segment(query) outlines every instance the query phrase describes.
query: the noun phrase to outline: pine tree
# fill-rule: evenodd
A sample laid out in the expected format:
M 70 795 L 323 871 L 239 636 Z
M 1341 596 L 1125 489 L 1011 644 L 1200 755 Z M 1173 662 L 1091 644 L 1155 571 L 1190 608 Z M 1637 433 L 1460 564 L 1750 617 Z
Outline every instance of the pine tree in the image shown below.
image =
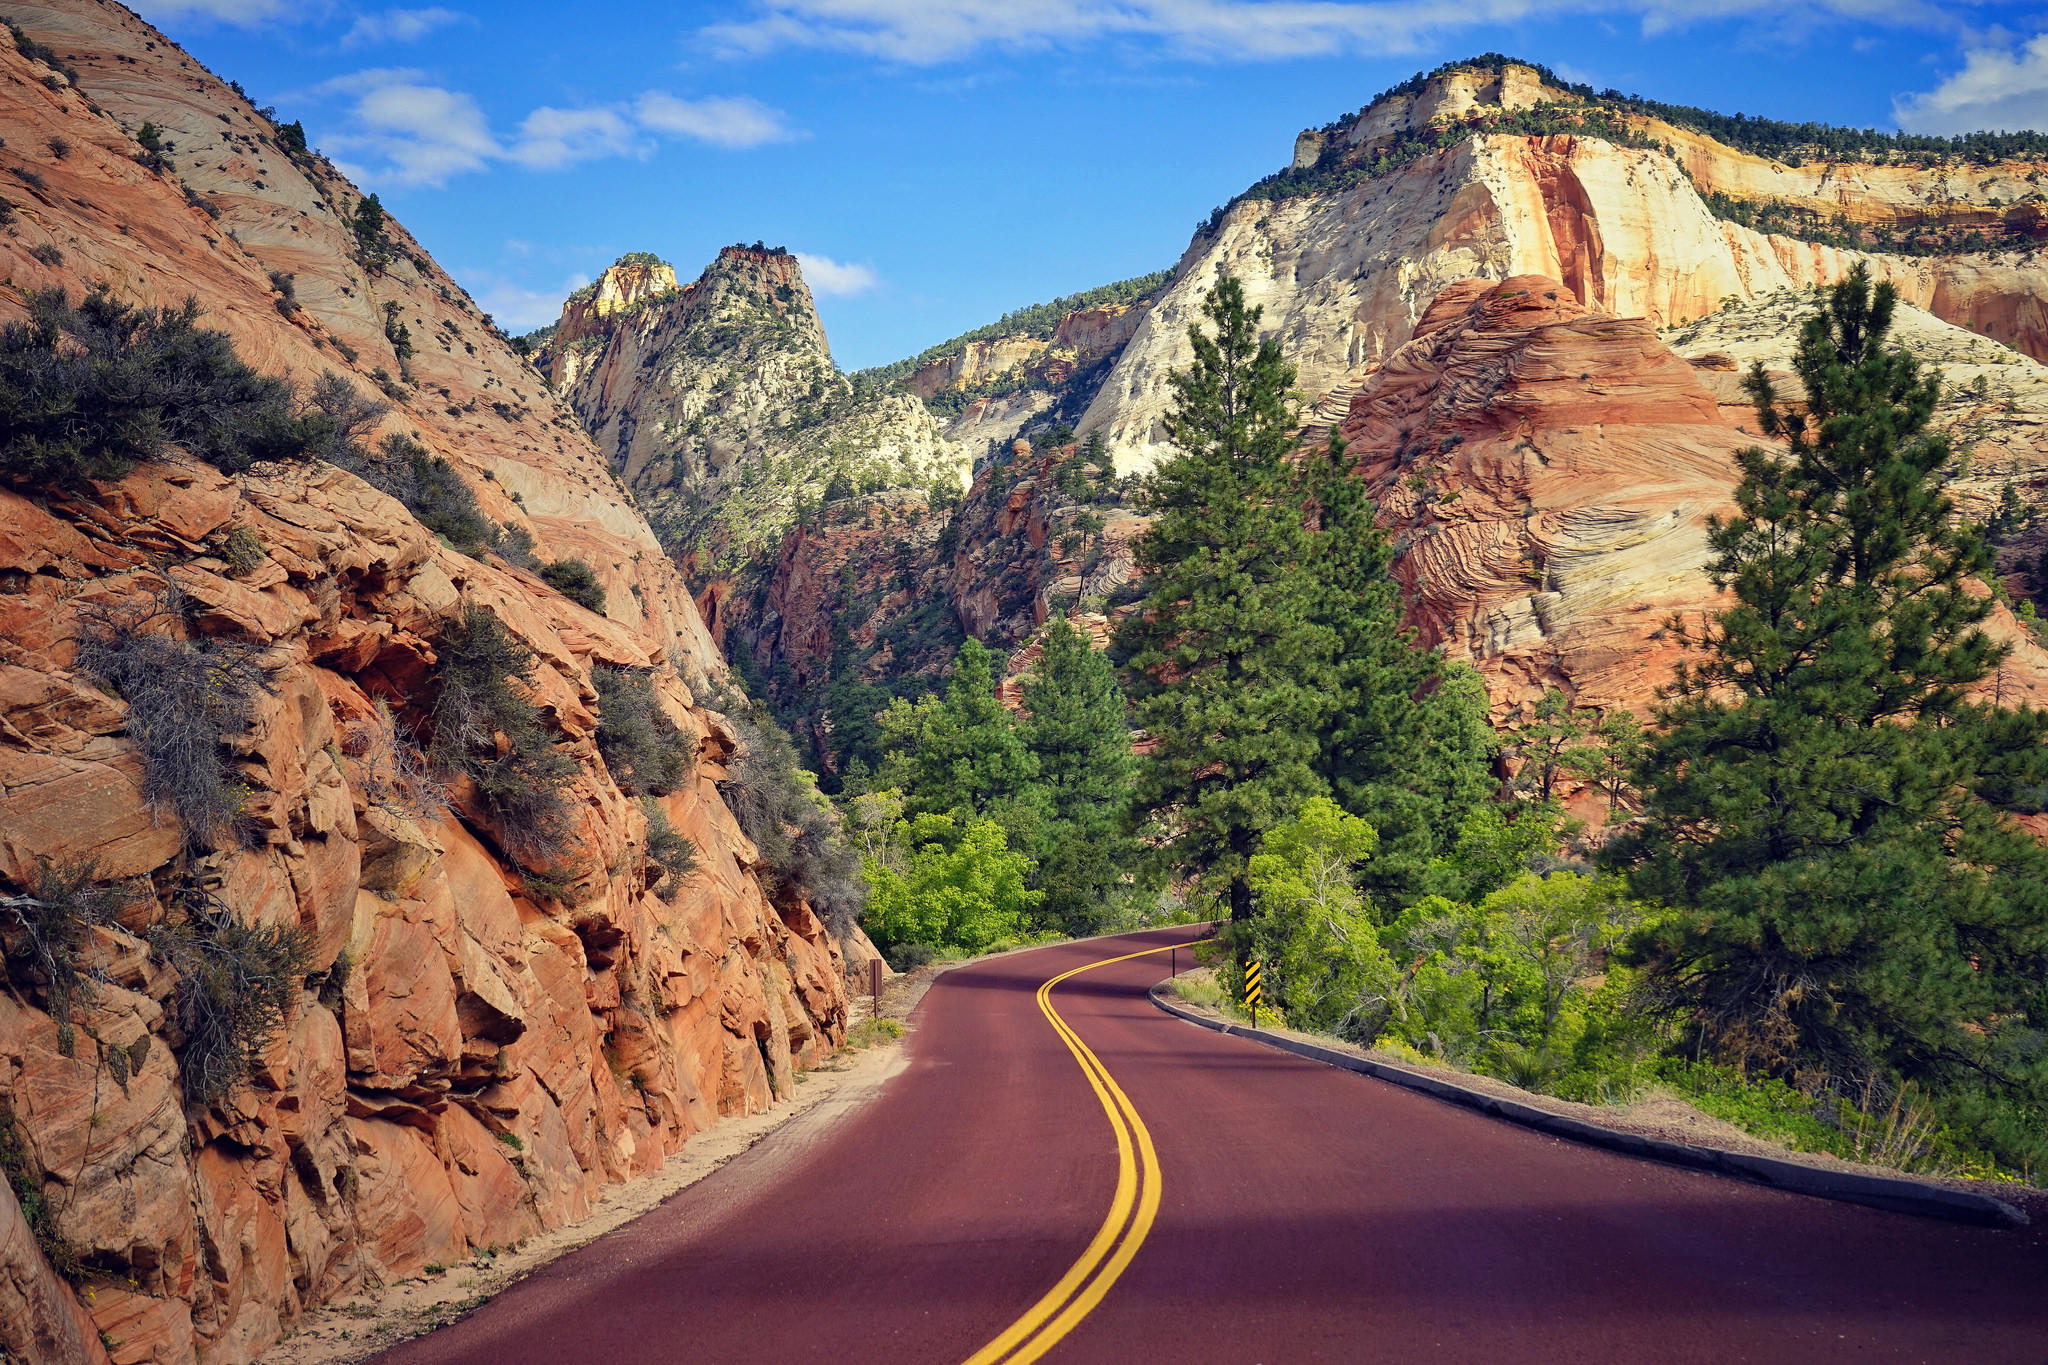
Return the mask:
M 1044 910 L 1049 919 L 1078 934 L 1107 925 L 1114 897 L 1136 863 L 1135 843 L 1124 829 L 1134 762 L 1123 694 L 1107 656 L 1065 619 L 1054 619 L 1044 634 L 1038 666 L 1021 689 L 1025 715 L 1019 727 L 1023 744 L 1036 759 L 1049 813 L 1040 843 L 1037 885 L 1047 893 Z
M 1018 852 L 1031 853 L 1037 844 L 1047 805 L 1036 759 L 1025 746 L 1012 716 L 996 696 L 993 653 L 972 637 L 961 646 L 945 695 L 913 704 L 898 698 L 882 715 L 881 726 L 886 757 L 873 783 L 877 788 L 896 787 L 904 793 L 906 815 L 953 814 L 963 827 L 974 817 L 991 817 L 1006 828 Z
M 1806 402 L 1784 404 L 1759 364 L 1747 380 L 1765 434 L 1783 441 L 1782 452 L 1742 451 L 1735 515 L 1711 528 L 1712 576 L 1736 601 L 1685 641 L 1697 660 L 1681 667 L 1658 717 L 1662 727 L 1639 773 L 1646 817 L 1639 832 L 1614 846 L 1640 894 L 1677 909 L 1636 947 L 1664 1006 L 1723 1058 L 1786 1075 L 1933 1086 L 1955 1113 L 2002 1114 L 2007 1131 L 2040 1130 L 2047 1087 L 2048 855 L 2002 808 L 2041 795 L 2048 714 L 1985 707 L 1966 696 L 2006 655 L 1979 627 L 1992 608 L 1979 579 L 1990 567 L 1983 541 L 1940 487 L 1949 444 L 1928 428 L 1939 386 L 1906 351 L 1884 347 L 1895 297 L 1858 267 L 1803 328 L 1794 362 Z
M 1317 767 L 1336 689 L 1336 632 L 1321 620 L 1324 594 L 1308 561 L 1312 536 L 1304 520 L 1299 476 L 1288 460 L 1297 421 L 1287 395 L 1295 375 L 1274 341 L 1257 337 L 1260 310 L 1246 305 L 1240 283 L 1225 275 L 1203 303 L 1215 336 L 1191 324 L 1192 365 L 1170 376 L 1177 402 L 1165 421 L 1168 437 L 1183 453 L 1160 466 L 1149 481 L 1145 502 L 1156 518 L 1132 547 L 1148 591 L 1141 608 L 1117 633 L 1137 722 L 1155 743 L 1139 772 L 1138 800 L 1162 822 L 1164 852 L 1175 868 L 1224 882 L 1234 921 L 1252 913 L 1246 865 L 1262 834 L 1326 787 Z
M 1468 669 L 1458 685 L 1446 687 L 1446 664 L 1438 653 L 1417 648 L 1413 632 L 1402 626 L 1403 606 L 1399 586 L 1391 574 L 1392 548 L 1376 521 L 1376 508 L 1350 462 L 1340 433 L 1332 427 L 1324 454 L 1306 456 L 1299 467 L 1306 495 L 1318 512 L 1318 529 L 1308 553 L 1324 595 L 1318 615 L 1336 634 L 1336 692 L 1317 767 L 1342 805 L 1377 829 L 1380 849 L 1365 878 L 1368 891 L 1390 903 L 1405 904 L 1416 892 L 1429 860 L 1452 845 L 1467 813 L 1491 791 L 1492 742 L 1483 683 Z

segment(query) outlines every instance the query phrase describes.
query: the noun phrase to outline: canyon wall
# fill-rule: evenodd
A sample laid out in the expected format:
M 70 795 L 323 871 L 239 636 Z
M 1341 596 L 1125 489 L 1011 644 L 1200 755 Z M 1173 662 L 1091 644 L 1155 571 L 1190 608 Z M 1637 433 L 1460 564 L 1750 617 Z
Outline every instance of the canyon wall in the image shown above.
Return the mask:
M 58 1009 L 33 971 L 0 998 L 0 1091 L 7 1113 L 10 1185 L 0 1185 L 0 1347 L 21 1358 L 254 1361 L 303 1308 L 580 1217 L 606 1184 L 649 1170 L 721 1115 L 759 1110 L 839 1041 L 847 1008 L 833 937 L 790 887 L 769 882 L 721 795 L 744 751 L 718 708 L 725 668 L 680 574 L 573 414 L 397 223 L 374 250 L 354 231 L 362 196 L 320 156 L 284 146 L 272 121 L 129 11 L 97 0 L 14 5 L 11 18 L 77 76 L 0 44 L 0 172 L 14 215 L 0 239 L 0 320 L 20 319 L 34 290 L 99 285 L 136 304 L 196 302 L 253 366 L 303 385 L 330 372 L 391 406 L 381 425 L 451 462 L 495 522 L 530 534 L 539 560 L 584 559 L 605 589 L 603 613 L 574 604 L 504 557 L 457 555 L 392 498 L 328 464 L 263 464 L 232 478 L 175 451 L 119 480 L 0 487 L 0 898 L 34 894 L 46 865 L 90 865 L 125 901 L 78 949 L 90 986 L 73 1010 Z M 447 812 L 390 797 L 383 706 L 404 730 L 425 724 L 448 628 L 479 607 L 536 657 L 528 694 L 555 752 L 571 761 L 569 843 L 549 867 L 522 871 L 486 802 L 457 780 Z M 262 672 L 256 723 L 231 745 L 247 836 L 210 851 L 191 846 L 176 817 L 147 799 L 126 703 L 77 668 L 82 616 L 145 602 L 168 602 L 167 634 L 240 643 Z M 216 1104 L 193 1103 L 180 1083 L 174 977 L 148 939 L 194 893 L 251 927 L 305 931 L 312 967 L 255 1073 Z M 595 744 L 597 666 L 645 670 L 690 762 L 672 793 L 647 803 L 624 793 Z M 648 827 L 659 814 L 696 845 L 696 869 L 656 890 Z M 27 1242 L 20 1195 L 77 1260 L 78 1292 Z M 134 136 L 146 121 L 164 131 L 169 164 L 152 168 Z

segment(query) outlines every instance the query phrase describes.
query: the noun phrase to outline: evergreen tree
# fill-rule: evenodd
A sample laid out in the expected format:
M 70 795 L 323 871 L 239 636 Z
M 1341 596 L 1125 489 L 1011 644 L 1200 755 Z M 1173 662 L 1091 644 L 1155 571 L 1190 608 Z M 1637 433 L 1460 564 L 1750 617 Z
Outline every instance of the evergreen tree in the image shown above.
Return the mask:
M 1300 466 L 1305 494 L 1318 510 L 1318 530 L 1308 553 L 1323 594 L 1318 616 L 1335 634 L 1333 713 L 1316 766 L 1342 805 L 1377 829 L 1380 849 L 1365 879 L 1370 892 L 1401 905 L 1415 894 L 1429 860 L 1454 842 L 1463 819 L 1491 790 L 1492 741 L 1483 683 L 1468 669 L 1456 686 L 1446 686 L 1446 665 L 1439 654 L 1417 648 L 1412 631 L 1404 629 L 1401 593 L 1390 572 L 1392 549 L 1376 522 L 1376 508 L 1352 467 L 1341 436 L 1333 426 L 1324 455 L 1306 457 Z
M 1324 591 L 1308 563 L 1311 535 L 1304 521 L 1299 477 L 1288 460 L 1297 421 L 1287 395 L 1295 377 L 1274 340 L 1257 337 L 1258 308 L 1247 306 L 1239 282 L 1225 275 L 1203 303 L 1215 336 L 1192 324 L 1193 365 L 1170 376 L 1177 402 L 1166 420 L 1167 435 L 1183 454 L 1161 465 L 1149 482 L 1145 501 L 1156 517 L 1132 548 L 1148 590 L 1141 609 L 1118 630 L 1137 722 L 1155 743 L 1139 772 L 1138 799 L 1162 821 L 1164 852 L 1174 867 L 1225 882 L 1233 920 L 1248 919 L 1252 907 L 1246 864 L 1261 835 L 1326 786 L 1317 768 L 1336 690 L 1336 633 L 1322 620 Z
M 1125 828 L 1134 762 L 1123 694 L 1107 656 L 1065 619 L 1054 619 L 1044 634 L 1038 666 L 1023 685 L 1021 739 L 1036 761 L 1047 800 L 1047 822 L 1040 842 L 1038 884 L 1047 894 L 1045 914 L 1070 932 L 1085 933 L 1108 925 L 1116 894 L 1135 864 L 1136 847 Z
M 899 698 L 882 714 L 881 725 L 885 757 L 874 786 L 902 790 L 907 815 L 953 814 L 963 827 L 976 817 L 991 818 L 1004 826 L 1018 852 L 1029 853 L 1036 847 L 1046 808 L 1045 791 L 1038 781 L 1038 761 L 1025 746 L 1012 717 L 996 696 L 993 653 L 972 637 L 961 646 L 945 695 L 912 704 Z
M 2005 656 L 1978 626 L 1992 610 L 1979 578 L 1990 567 L 1981 535 L 1961 519 L 1940 484 L 1949 444 L 1929 428 L 1939 385 L 1907 352 L 1883 346 L 1895 297 L 1858 267 L 1803 328 L 1794 362 L 1805 404 L 1783 404 L 1760 364 L 1747 380 L 1765 434 L 1782 440 L 1783 452 L 1742 451 L 1736 515 L 1712 526 L 1713 578 L 1736 602 L 1686 641 L 1697 661 L 1681 667 L 1658 718 L 1663 726 L 1638 774 L 1646 813 L 1640 832 L 1614 846 L 1640 893 L 1677 909 L 1636 946 L 1662 1004 L 1722 1057 L 1790 1076 L 1919 1083 L 2009 1135 L 2032 1129 L 2037 1161 L 2048 1078 L 2048 854 L 2001 809 L 2041 793 L 2048 715 L 1995 709 L 1966 696 Z

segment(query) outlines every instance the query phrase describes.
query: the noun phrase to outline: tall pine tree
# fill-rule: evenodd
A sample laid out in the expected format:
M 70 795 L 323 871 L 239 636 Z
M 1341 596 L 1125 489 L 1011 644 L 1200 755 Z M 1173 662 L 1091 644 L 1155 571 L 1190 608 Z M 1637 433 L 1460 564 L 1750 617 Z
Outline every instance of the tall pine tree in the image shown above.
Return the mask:
M 1677 909 L 1638 949 L 1661 1001 L 1714 1053 L 1785 1076 L 1922 1084 L 1994 1127 L 2039 1134 L 2048 1090 L 2048 855 L 2001 807 L 2041 791 L 2048 718 L 2038 711 L 1998 711 L 1967 696 L 2006 655 L 1979 627 L 1993 608 L 1980 579 L 1990 566 L 1983 542 L 1941 488 L 1949 443 L 1928 428 L 1939 386 L 1906 351 L 1884 346 L 1895 298 L 1858 267 L 1803 326 L 1794 363 L 1805 402 L 1784 403 L 1759 365 L 1747 380 L 1763 430 L 1783 447 L 1742 451 L 1735 515 L 1712 526 L 1712 577 L 1735 601 L 1685 642 L 1696 652 L 1667 693 L 1658 734 L 1638 775 L 1646 816 L 1639 833 L 1615 846 L 1639 893 Z
M 1412 631 L 1404 628 L 1401 592 L 1390 572 L 1392 548 L 1376 521 L 1377 510 L 1333 426 L 1324 452 L 1304 455 L 1299 467 L 1306 494 L 1317 511 L 1317 532 L 1309 553 L 1323 594 L 1318 616 L 1335 632 L 1335 696 L 1317 767 L 1340 803 L 1378 831 L 1378 854 L 1367 867 L 1366 890 L 1380 900 L 1403 904 L 1417 892 L 1429 859 L 1451 846 L 1467 813 L 1491 793 L 1492 734 L 1486 722 L 1486 694 L 1469 669 L 1451 686 L 1441 654 L 1417 648 Z
M 1299 476 L 1288 460 L 1298 422 L 1287 394 L 1296 374 L 1272 339 L 1258 338 L 1259 309 L 1246 304 L 1240 282 L 1225 275 L 1203 303 L 1215 335 L 1191 324 L 1192 366 L 1170 376 L 1177 403 L 1166 419 L 1167 436 L 1183 453 L 1161 465 L 1150 480 L 1145 500 L 1155 519 L 1133 546 L 1147 590 L 1141 609 L 1118 630 L 1136 719 L 1155 745 L 1140 769 L 1137 799 L 1162 822 L 1164 849 L 1175 868 L 1225 883 L 1233 920 L 1249 919 L 1252 907 L 1246 865 L 1262 834 L 1326 787 L 1317 769 L 1337 687 L 1337 633 L 1323 619 L 1323 590 L 1307 563 L 1312 535 L 1304 520 Z
M 1047 893 L 1042 913 L 1071 933 L 1089 933 L 1111 924 L 1117 896 L 1135 869 L 1137 849 L 1125 827 L 1134 759 L 1124 696 L 1107 656 L 1065 619 L 1055 619 L 1045 630 L 1038 665 L 1022 686 L 1021 740 L 1036 760 L 1048 812 L 1039 848 L 1038 887 Z

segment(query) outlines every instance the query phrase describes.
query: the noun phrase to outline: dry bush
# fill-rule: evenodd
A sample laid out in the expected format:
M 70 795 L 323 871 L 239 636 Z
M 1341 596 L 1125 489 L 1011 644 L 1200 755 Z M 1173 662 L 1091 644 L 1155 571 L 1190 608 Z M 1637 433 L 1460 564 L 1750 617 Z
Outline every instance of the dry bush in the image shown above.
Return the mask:
M 267 685 L 256 646 L 215 639 L 188 641 L 164 632 L 178 617 L 176 589 L 167 588 L 155 598 L 131 604 L 92 604 L 81 608 L 77 666 L 105 683 L 128 704 L 127 728 L 144 761 L 144 796 L 159 808 L 173 811 L 184 824 L 189 844 L 213 848 L 240 836 L 241 812 L 249 790 L 236 778 L 222 747 L 222 739 L 243 734 L 253 721 L 257 696 Z
M 343 751 L 357 763 L 356 786 L 371 807 L 405 819 L 437 819 L 447 812 L 451 801 L 446 786 L 435 776 L 424 754 L 408 734 L 401 734 L 398 723 L 386 703 L 378 699 L 373 714 L 348 723 L 343 732 Z
M 517 687 L 532 677 L 536 656 L 487 609 L 470 606 L 437 642 L 439 691 L 432 713 L 433 733 L 427 755 L 441 773 L 462 772 L 472 779 L 513 852 L 529 869 L 550 863 L 565 850 L 571 831 L 571 811 L 565 792 L 578 767 L 572 758 L 558 751 L 538 709 Z
M 313 941 L 302 927 L 250 927 L 212 895 L 189 890 L 182 901 L 182 914 L 152 928 L 147 938 L 153 951 L 177 972 L 177 982 L 167 1013 L 183 1043 L 176 1049 L 187 1101 L 208 1106 L 225 1097 L 252 1072 L 298 1002 L 313 960 Z
M 89 859 L 57 863 L 40 860 L 37 881 L 29 895 L 0 897 L 0 954 L 4 956 L 7 983 L 22 991 L 39 993 L 46 1010 L 57 1023 L 59 1052 L 72 1057 L 75 1047 L 75 1026 L 72 1016 L 77 1006 L 91 998 L 93 984 L 100 978 L 98 966 L 83 959 L 95 926 L 110 924 L 133 897 L 126 887 L 101 881 L 97 864 Z

